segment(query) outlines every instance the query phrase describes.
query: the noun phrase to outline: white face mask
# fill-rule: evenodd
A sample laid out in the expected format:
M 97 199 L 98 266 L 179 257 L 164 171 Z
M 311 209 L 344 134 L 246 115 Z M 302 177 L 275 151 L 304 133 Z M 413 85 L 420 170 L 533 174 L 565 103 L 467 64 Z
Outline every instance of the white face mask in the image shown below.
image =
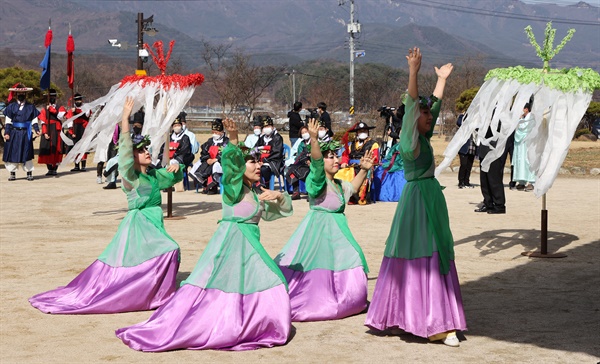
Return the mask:
M 301 136 L 303 140 L 308 141 L 310 138 L 310 134 L 308 133 L 303 133 Z
M 257 136 L 261 134 L 261 129 L 254 129 L 253 131 L 255 136 L 256 134 Z
M 359 133 L 358 135 L 358 139 L 363 140 L 367 139 L 368 137 L 368 133 L 366 133 L 362 132 L 364 133 Z
M 327 130 L 319 130 L 318 133 L 318 137 L 322 139 L 323 138 L 327 135 Z
M 213 141 L 220 141 L 218 140 L 222 139 L 222 135 L 220 134 L 213 134 L 212 137 Z
M 180 126 L 175 126 L 177 127 L 173 127 L 173 131 L 175 134 L 179 134 L 182 130 L 182 127 Z
M 262 129 L 263 134 L 268 135 L 270 135 L 272 133 L 273 129 L 270 127 L 266 127 Z

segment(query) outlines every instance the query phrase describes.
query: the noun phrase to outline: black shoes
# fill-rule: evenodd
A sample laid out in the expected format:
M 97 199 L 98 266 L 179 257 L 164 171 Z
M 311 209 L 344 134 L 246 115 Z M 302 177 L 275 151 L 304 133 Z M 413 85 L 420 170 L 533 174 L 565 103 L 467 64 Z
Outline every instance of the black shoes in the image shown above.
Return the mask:
M 292 200 L 300 200 L 301 198 L 300 193 L 298 192 L 294 192 L 291 197 Z
M 29 181 L 33 181 L 34 179 L 32 175 L 32 172 L 27 172 L 27 180 Z
M 506 207 L 504 206 L 495 206 L 491 209 L 488 209 L 487 213 L 490 214 L 505 214 L 506 212 Z
M 80 166 L 74 166 L 76 167 L 70 170 L 72 172 L 78 172 L 82 170 L 78 167 Z
M 104 185 L 103 189 L 117 189 L 117 187 L 116 182 L 112 182 L 108 183 L 105 187 Z
M 474 210 L 474 212 L 487 212 L 491 210 L 492 208 L 489 207 L 485 205 L 483 205 L 479 208 Z
M 10 177 L 9 175 L 8 181 L 15 181 L 16 179 L 16 172 L 10 172 Z

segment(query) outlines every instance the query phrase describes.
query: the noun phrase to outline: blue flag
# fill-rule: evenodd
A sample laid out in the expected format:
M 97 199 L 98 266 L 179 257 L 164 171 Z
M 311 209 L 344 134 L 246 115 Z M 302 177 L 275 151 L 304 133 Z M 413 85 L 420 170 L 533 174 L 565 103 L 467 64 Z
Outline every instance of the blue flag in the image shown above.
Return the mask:
M 50 88 L 51 61 L 51 45 L 48 45 L 44 58 L 40 64 L 40 65 L 43 69 L 40 80 L 40 88 L 43 90 Z

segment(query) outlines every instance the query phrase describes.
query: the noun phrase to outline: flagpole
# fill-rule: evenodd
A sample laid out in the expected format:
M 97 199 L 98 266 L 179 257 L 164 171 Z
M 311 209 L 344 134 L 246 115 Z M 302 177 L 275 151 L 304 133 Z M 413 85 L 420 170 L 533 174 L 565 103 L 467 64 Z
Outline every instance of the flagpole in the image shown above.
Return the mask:
M 69 82 L 69 84 L 71 91 L 71 99 L 70 97 L 71 102 L 70 106 L 72 110 L 74 107 L 74 86 L 73 88 L 74 82 L 74 71 L 72 70 L 69 71 L 72 72 L 73 72 L 73 83 Z M 73 63 L 72 56 L 73 58 L 72 52 L 69 52 L 68 48 L 67 51 L 67 52 L 72 54 L 70 55 L 71 59 L 71 67 L 73 67 Z M 71 25 L 69 22 L 69 37 L 72 37 L 71 29 Z M 71 74 L 67 75 L 68 79 L 68 81 L 71 75 L 69 75 Z M 67 60 L 69 63 L 69 59 Z M 68 47 L 68 45 L 67 44 L 67 49 Z M 69 53 L 68 56 L 69 57 Z

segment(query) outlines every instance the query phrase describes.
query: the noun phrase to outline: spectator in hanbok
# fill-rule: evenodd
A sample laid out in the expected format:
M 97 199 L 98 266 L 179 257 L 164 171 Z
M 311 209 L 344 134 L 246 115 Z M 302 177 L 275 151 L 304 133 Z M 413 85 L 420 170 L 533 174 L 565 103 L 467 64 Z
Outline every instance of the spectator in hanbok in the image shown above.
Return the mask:
M 33 181 L 32 171 L 34 170 L 33 161 L 34 154 L 33 139 L 40 134 L 40 129 L 38 123 L 39 112 L 32 103 L 28 102 L 26 98 L 27 92 L 34 90 L 20 83 L 18 83 L 9 89 L 8 105 L 3 112 L 5 116 L 5 124 L 3 135 L 5 142 L 2 159 L 5 163 L 5 167 L 10 173 L 8 180 L 12 181 L 16 180 L 16 172 L 20 163 L 27 176 L 27 181 Z
M 254 121 L 253 124 L 253 130 L 252 134 L 248 134 L 245 139 L 244 144 L 247 148 L 254 148 L 262 132 L 262 122 L 258 121 Z
M 203 189 L 203 193 L 210 194 L 219 194 L 219 186 L 223 172 L 221 161 L 223 148 L 225 148 L 229 142 L 229 138 L 225 134 L 224 127 L 221 119 L 215 119 L 212 123 L 212 137 L 205 142 L 201 147 L 201 152 L 200 159 L 196 163 L 192 169 L 192 174 L 198 183 Z
M 284 146 L 283 138 L 274 127 L 273 120 L 268 116 L 262 119 L 263 126 L 261 135 L 255 146 L 261 151 L 261 162 L 263 162 L 261 169 L 261 184 L 269 187 L 271 176 L 279 177 L 283 173 L 284 167 Z
M 291 326 L 289 297 L 284 276 L 260 243 L 260 231 L 258 225 L 261 218 L 268 221 L 292 215 L 292 203 L 288 194 L 262 188 L 258 196 L 253 187 L 260 179 L 260 157 L 258 151 L 238 147 L 238 131 L 232 119 L 226 119 L 224 124 L 230 136 L 230 142 L 222 152 L 223 178 L 223 216 L 216 231 L 201 255 L 194 269 L 171 300 L 154 312 L 147 321 L 117 330 L 116 334 L 126 345 L 136 350 L 154 352 L 182 349 L 211 349 L 241 351 L 286 344 L 289 337 Z
M 434 176 L 435 165 L 433 152 L 430 142 L 434 126 L 433 121 L 438 116 L 446 80 L 454 68 L 450 63 L 435 69 L 438 79 L 433 95 L 429 98 L 419 96 L 417 79 L 421 63 L 421 52 L 416 47 L 408 52 L 409 77 L 408 94 L 405 101 L 406 110 L 399 144 L 404 162 L 407 181 L 393 219 L 372 300 L 368 310 L 365 325 L 377 331 L 399 330 L 434 341 L 440 341 L 449 346 L 460 346 L 459 340 L 456 335 L 456 330 L 466 330 L 466 325 L 458 277 L 454 261 L 454 243 L 450 229 L 447 206 L 439 183 Z
M 362 250 L 352 235 L 346 218 L 343 212 L 347 201 L 359 188 L 373 165 L 373 153 L 368 150 L 359 162 L 360 170 L 351 182 L 337 180 L 333 177 L 339 169 L 338 151 L 342 145 L 336 141 L 320 143 L 317 136 L 319 123 L 313 119 L 309 122 L 310 144 L 310 172 L 306 181 L 306 186 L 309 197 L 310 210 L 281 251 L 275 259 L 288 282 L 293 321 L 315 321 L 339 319 L 362 312 L 367 306 L 367 279 L 368 267 Z
M 530 105 L 529 103 L 524 106 L 523 113 L 519 121 L 518 127 L 515 132 L 514 141 L 514 155 L 511 162 L 514 167 L 514 175 L 512 181 L 514 181 L 518 190 L 530 191 L 534 189 L 533 184 L 536 178 L 535 174 L 530 169 L 529 161 L 527 156 L 528 152 L 526 143 L 528 134 L 529 134 L 535 125 L 535 120 L 530 111 Z
M 64 107 L 56 104 L 57 93 L 55 89 L 49 89 L 49 104 L 40 112 L 39 119 L 42 123 L 42 136 L 39 148 L 38 164 L 46 164 L 48 171 L 45 176 L 57 176 L 57 172 L 58 166 L 62 161 L 63 156 L 62 151 L 62 140 L 60 135 L 62 130 L 62 124 L 66 111 Z
M 78 143 L 81 139 L 89 122 L 90 117 L 92 114 L 91 109 L 84 113 L 82 113 L 83 97 L 81 94 L 77 93 L 73 95 L 74 107 L 69 109 L 66 115 L 66 120 L 78 114 L 82 114 L 74 120 L 73 119 L 72 129 L 69 130 L 73 145 Z M 74 167 L 70 172 L 85 172 L 86 170 L 87 157 L 88 153 L 84 153 L 80 162 L 76 162 Z M 68 150 L 65 150 L 65 154 L 67 154 Z
M 66 286 L 33 296 L 29 300 L 34 307 L 45 313 L 64 314 L 114 313 L 155 309 L 163 304 L 172 296 L 176 289 L 176 277 L 179 265 L 179 246 L 167 233 L 164 228 L 161 204 L 161 190 L 172 186 L 182 179 L 180 164 L 171 164 L 165 169 L 148 169 L 151 163 L 151 156 L 147 149 L 150 143 L 147 137 L 134 145 L 129 132 L 129 117 L 134 103 L 133 98 L 127 96 L 123 109 L 119 147 L 119 170 L 122 177 L 122 188 L 128 199 L 129 211 L 120 224 L 116 233 L 112 240 L 95 262 L 88 267 Z
M 340 169 L 339 174 L 335 177 L 348 181 L 352 180 L 356 174 L 360 171 L 359 162 L 366 152 L 370 151 L 374 158 L 374 164 L 379 164 L 379 145 L 375 139 L 371 138 L 369 130 L 375 129 L 375 126 L 370 126 L 361 121 L 357 123 L 354 127 L 348 130 L 343 140 L 347 140 L 346 137 L 349 133 L 355 133 L 355 140 L 344 146 L 345 150 L 342 154 Z M 371 197 L 369 192 L 371 187 L 372 172 L 364 181 L 362 186 L 356 191 L 356 195 L 350 199 L 349 204 L 355 204 L 364 205 L 371 202 Z

